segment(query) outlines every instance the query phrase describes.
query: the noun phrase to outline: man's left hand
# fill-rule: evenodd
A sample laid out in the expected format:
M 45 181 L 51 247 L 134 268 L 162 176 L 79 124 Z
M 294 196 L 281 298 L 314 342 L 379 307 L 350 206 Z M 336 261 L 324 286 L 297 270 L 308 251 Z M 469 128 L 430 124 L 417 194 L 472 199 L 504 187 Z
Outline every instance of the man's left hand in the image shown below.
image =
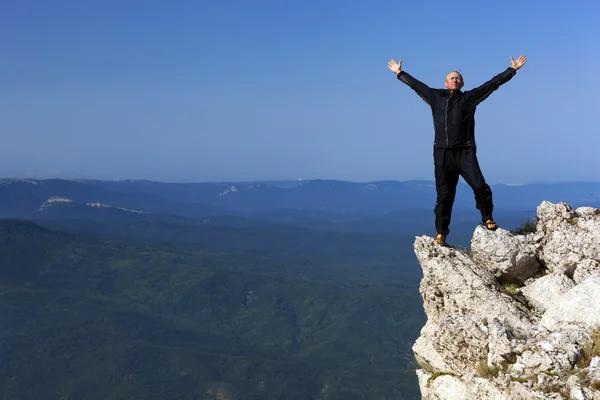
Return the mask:
M 524 54 L 523 54 L 515 61 L 513 57 L 511 55 L 511 60 L 512 68 L 514 68 L 516 70 L 520 69 L 527 61 L 527 56 Z

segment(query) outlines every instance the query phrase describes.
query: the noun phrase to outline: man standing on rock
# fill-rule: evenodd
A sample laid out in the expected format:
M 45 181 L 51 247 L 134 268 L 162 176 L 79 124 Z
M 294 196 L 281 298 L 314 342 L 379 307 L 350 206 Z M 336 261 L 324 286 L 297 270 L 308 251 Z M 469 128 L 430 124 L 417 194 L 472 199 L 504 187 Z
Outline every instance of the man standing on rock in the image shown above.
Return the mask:
M 460 175 L 473 190 L 477 209 L 480 210 L 483 226 L 491 230 L 496 230 L 497 226 L 492 214 L 493 210 L 492 191 L 483 176 L 477 160 L 474 133 L 474 116 L 477 106 L 503 84 L 509 81 L 527 61 L 526 55 L 522 55 L 515 61 L 511 55 L 511 66 L 482 85 L 467 91 L 461 91 L 464 84 L 462 75 L 454 70 L 446 76 L 445 83 L 446 89 L 435 89 L 429 87 L 402 70 L 402 59 L 397 64 L 393 58 L 388 61 L 388 68 L 396 74 L 397 78 L 416 92 L 432 108 L 435 135 L 434 144 L 434 166 L 437 196 L 434 212 L 436 216 L 435 225 L 437 233 L 435 240 L 438 244 L 445 245 L 448 233 L 458 180 Z

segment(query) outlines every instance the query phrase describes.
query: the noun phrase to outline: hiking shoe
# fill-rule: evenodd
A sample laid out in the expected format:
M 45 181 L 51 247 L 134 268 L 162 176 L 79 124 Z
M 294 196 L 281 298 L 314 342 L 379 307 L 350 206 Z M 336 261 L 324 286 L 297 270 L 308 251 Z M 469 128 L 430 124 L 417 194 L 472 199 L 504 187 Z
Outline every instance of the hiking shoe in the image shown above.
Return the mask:
M 438 244 L 442 246 L 447 246 L 447 244 L 445 240 L 446 238 L 446 236 L 442 234 L 437 234 L 434 239 L 434 241 Z
M 484 225 L 488 230 L 495 231 L 498 227 L 496 223 L 493 219 L 488 219 L 485 223 Z

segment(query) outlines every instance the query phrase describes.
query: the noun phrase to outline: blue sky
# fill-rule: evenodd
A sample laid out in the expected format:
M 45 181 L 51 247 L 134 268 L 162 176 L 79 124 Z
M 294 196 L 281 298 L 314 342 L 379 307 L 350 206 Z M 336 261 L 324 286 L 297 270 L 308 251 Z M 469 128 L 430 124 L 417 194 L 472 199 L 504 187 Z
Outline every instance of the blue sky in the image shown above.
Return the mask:
M 403 69 L 432 87 L 443 87 L 444 76 L 454 68 L 464 74 L 466 90 L 478 85 L 510 66 L 510 57 L 526 53 L 529 61 L 515 77 L 479 106 L 476 116 L 476 136 L 481 167 L 489 183 L 510 183 L 540 180 L 598 180 L 600 131 L 597 115 L 600 110 L 600 4 L 591 0 L 500 2 L 462 1 L 270 1 L 54 1 L 0 2 L 0 131 L 0 176 L 131 178 L 171 181 L 200 181 L 327 178 L 355 181 L 433 179 L 433 129 L 430 108 L 387 69 L 388 58 L 403 59 Z

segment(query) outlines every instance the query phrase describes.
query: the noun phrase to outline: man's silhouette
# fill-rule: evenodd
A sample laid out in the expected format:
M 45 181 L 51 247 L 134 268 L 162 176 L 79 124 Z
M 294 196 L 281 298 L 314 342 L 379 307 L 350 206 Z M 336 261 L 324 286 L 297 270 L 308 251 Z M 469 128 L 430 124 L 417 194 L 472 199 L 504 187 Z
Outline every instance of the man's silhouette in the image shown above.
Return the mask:
M 485 180 L 478 163 L 474 133 L 474 116 L 477 106 L 503 84 L 509 81 L 527 61 L 526 55 L 522 55 L 515 61 L 511 55 L 511 66 L 482 85 L 468 91 L 461 91 L 464 84 L 462 75 L 456 71 L 449 72 L 444 83 L 447 89 L 435 89 L 429 87 L 402 70 L 402 59 L 397 64 L 393 58 L 388 61 L 388 68 L 396 74 L 397 78 L 416 92 L 432 109 L 435 136 L 434 143 L 434 166 L 437 196 L 435 208 L 435 225 L 437 233 L 434 241 L 445 246 L 451 219 L 451 214 L 458 182 L 461 175 L 474 192 L 476 207 L 480 211 L 483 225 L 492 231 L 498 228 L 493 218 L 493 202 L 491 189 Z

